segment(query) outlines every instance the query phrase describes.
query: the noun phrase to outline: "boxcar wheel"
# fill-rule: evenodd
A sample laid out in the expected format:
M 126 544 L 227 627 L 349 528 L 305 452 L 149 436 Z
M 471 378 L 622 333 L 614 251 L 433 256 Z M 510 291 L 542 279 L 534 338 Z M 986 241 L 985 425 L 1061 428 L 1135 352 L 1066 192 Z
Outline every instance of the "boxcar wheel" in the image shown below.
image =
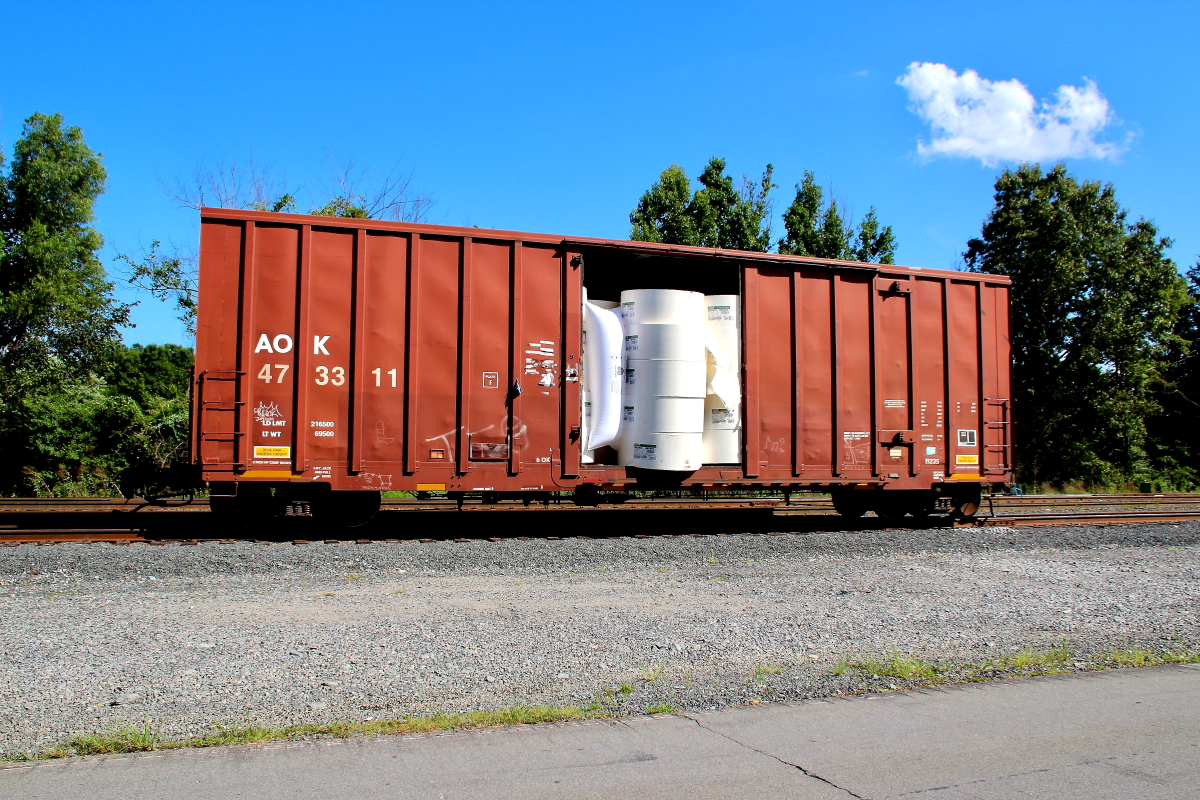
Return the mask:
M 975 486 L 974 490 L 968 490 L 961 494 L 954 495 L 953 504 L 953 509 L 950 516 L 960 518 L 969 518 L 974 516 L 979 510 L 981 503 L 981 489 Z
M 908 512 L 907 504 L 896 498 L 881 498 L 875 506 L 874 510 L 877 516 L 887 520 L 898 520 L 903 518 Z
M 236 495 L 230 496 L 212 495 L 209 499 L 210 512 L 219 519 L 221 524 L 244 528 L 271 518 L 279 511 L 269 484 L 252 482 L 243 482 L 236 485 Z
M 855 493 L 842 491 L 831 493 L 832 504 L 839 515 L 850 518 L 858 518 L 863 516 L 867 510 L 867 503 Z
M 968 518 L 973 516 L 978 512 L 980 505 L 979 501 L 969 500 L 956 504 L 952 515 L 961 518 Z
M 320 524 L 343 528 L 359 527 L 370 522 L 381 506 L 381 494 L 377 491 L 328 491 L 314 497 L 311 501 L 311 507 L 314 520 Z

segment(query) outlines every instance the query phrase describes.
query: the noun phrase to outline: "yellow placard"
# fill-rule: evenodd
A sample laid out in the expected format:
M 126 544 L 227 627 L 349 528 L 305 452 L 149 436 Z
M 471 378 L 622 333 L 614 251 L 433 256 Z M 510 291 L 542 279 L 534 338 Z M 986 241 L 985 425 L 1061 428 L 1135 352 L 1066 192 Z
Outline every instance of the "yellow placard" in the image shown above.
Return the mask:
M 416 491 L 445 491 L 445 483 L 436 484 L 432 483 L 426 484 L 417 483 Z
M 290 458 L 290 447 L 268 446 L 254 446 L 254 458 Z
M 974 454 L 968 455 L 958 454 L 960 455 L 956 455 L 956 465 L 979 465 L 979 456 Z

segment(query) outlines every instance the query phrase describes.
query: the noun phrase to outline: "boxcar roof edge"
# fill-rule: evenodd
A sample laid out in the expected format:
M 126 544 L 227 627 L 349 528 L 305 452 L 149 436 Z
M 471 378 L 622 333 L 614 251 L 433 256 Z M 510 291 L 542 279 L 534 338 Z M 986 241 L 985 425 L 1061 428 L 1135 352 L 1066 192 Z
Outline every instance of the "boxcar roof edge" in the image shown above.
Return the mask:
M 482 239 L 510 239 L 554 245 L 625 250 L 633 253 L 710 258 L 723 260 L 765 263 L 781 266 L 809 267 L 866 271 L 878 273 L 907 273 L 994 284 L 1012 284 L 1008 276 L 888 264 L 882 264 L 769 253 L 587 237 L 573 237 L 531 232 L 356 218 L 347 218 L 223 208 L 201 207 L 200 212 L 202 222 L 207 219 L 263 222 L 270 223 L 394 231 L 439 236 L 468 237 Z

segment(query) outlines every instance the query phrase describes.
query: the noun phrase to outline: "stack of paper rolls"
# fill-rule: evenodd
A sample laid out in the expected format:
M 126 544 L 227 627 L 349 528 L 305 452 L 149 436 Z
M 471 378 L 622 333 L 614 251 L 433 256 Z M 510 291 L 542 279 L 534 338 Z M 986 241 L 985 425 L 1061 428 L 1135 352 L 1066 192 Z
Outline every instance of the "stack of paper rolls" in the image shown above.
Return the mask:
M 703 429 L 703 464 L 734 464 L 741 462 L 740 390 L 726 388 L 738 384 L 729 377 L 736 378 L 740 373 L 740 298 L 736 295 L 704 296 L 704 321 L 709 349 L 707 368 L 708 392 L 705 399 Z M 720 394 L 713 390 L 714 379 L 725 381 Z M 722 371 L 727 375 L 719 376 Z
M 625 379 L 622 424 L 618 447 L 619 463 L 626 466 L 675 471 L 693 471 L 701 467 L 706 373 L 703 294 L 673 290 L 630 290 L 622 292 L 621 301 L 625 338 Z

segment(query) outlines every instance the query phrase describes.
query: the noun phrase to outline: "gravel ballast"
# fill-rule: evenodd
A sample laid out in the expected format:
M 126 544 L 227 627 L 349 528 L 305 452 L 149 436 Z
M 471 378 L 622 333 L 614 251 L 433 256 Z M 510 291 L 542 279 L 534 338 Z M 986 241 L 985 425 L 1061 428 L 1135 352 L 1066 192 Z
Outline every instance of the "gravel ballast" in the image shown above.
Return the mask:
M 1180 524 L 872 531 L 808 534 L 591 539 L 277 544 L 238 543 L 17 546 L 0 550 L 0 754 L 32 753 L 81 733 L 146 722 L 173 739 L 206 733 L 215 725 L 287 725 L 494 709 L 514 704 L 581 705 L 599 699 L 615 710 L 701 709 L 895 687 L 898 681 L 832 669 L 843 656 L 877 657 L 895 648 L 928 661 L 976 662 L 1026 648 L 1070 647 L 1082 667 L 1089 655 L 1126 647 L 1191 649 L 1200 643 L 1200 523 Z M 626 682 L 633 691 L 605 693 Z

